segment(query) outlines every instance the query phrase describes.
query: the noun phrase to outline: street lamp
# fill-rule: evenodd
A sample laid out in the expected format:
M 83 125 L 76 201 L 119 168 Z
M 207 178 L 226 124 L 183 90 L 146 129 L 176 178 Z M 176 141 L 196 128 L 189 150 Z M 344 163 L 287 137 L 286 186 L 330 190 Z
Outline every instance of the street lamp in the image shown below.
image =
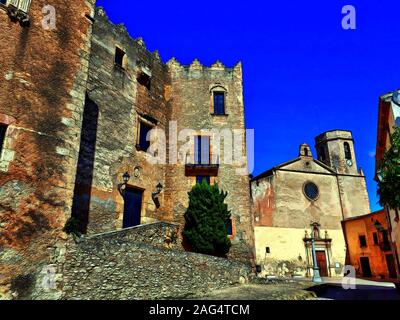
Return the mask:
M 160 194 L 163 188 L 163 186 L 160 182 L 156 187 L 157 193 Z
M 156 187 L 156 191 L 152 193 L 152 198 L 155 204 L 157 209 L 160 207 L 160 203 L 158 199 L 158 195 L 162 192 L 163 189 L 163 185 L 160 183 L 158 183 Z
M 130 175 L 128 172 L 126 172 L 122 175 L 123 183 L 118 184 L 118 190 L 121 195 L 124 199 L 125 201 L 125 192 L 127 184 L 129 181 L 131 176 Z
M 129 181 L 130 179 L 130 174 L 127 172 L 126 171 L 123 175 L 123 180 L 126 185 Z
M 312 248 L 313 262 L 313 276 L 312 281 L 316 283 L 320 283 L 322 282 L 322 278 L 321 278 L 319 269 L 317 261 L 316 252 L 315 241 L 315 237 L 314 232 L 311 237 Z

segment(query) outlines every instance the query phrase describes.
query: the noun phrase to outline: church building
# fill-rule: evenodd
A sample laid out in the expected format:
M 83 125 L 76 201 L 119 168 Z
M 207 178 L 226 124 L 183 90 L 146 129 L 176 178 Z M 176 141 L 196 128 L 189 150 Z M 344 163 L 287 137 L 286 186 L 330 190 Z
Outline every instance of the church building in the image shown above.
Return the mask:
M 254 211 L 255 239 L 257 264 L 261 267 L 263 276 L 311 276 L 313 271 L 312 242 L 315 238 L 316 252 L 316 258 L 322 277 L 333 277 L 341 274 L 346 260 L 346 244 L 342 228 L 341 222 L 346 219 L 370 213 L 370 205 L 366 185 L 366 179 L 362 169 L 358 169 L 357 164 L 352 133 L 344 130 L 332 130 L 324 133 L 315 138 L 318 159 L 314 158 L 310 147 L 306 144 L 302 144 L 299 149 L 299 154 L 297 158 L 277 166 L 252 179 L 251 184 Z

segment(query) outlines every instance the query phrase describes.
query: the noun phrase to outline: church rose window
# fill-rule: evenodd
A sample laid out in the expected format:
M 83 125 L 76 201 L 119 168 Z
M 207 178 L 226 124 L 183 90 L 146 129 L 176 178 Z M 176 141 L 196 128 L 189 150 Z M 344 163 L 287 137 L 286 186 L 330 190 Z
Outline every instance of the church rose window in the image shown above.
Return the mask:
M 309 182 L 305 184 L 304 188 L 304 192 L 306 196 L 308 199 L 313 201 L 317 199 L 319 196 L 319 190 L 316 184 L 312 183 L 313 182 Z

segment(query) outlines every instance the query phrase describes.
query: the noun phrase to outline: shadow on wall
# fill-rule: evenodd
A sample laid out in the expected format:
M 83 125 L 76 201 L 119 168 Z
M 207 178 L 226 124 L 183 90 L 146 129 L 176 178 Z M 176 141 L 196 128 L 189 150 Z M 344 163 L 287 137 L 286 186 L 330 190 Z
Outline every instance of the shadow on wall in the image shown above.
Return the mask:
M 94 165 L 96 146 L 99 109 L 96 103 L 95 103 L 86 95 L 83 117 L 81 133 L 80 147 L 77 168 L 72 209 L 72 217 L 79 221 L 82 233 L 86 233 L 89 220 L 89 215 L 90 207 Z

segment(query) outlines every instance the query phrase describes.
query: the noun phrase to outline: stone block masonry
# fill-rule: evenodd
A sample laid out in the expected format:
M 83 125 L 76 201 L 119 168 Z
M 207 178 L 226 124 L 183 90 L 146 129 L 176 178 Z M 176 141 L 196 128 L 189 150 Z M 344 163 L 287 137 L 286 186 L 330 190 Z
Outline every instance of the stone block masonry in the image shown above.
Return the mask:
M 70 216 L 75 175 L 79 146 L 79 137 L 89 64 L 88 58 L 91 42 L 92 21 L 86 17 L 94 14 L 94 0 L 80 1 L 69 1 L 55 0 L 51 3 L 57 10 L 57 30 L 45 30 L 41 23 L 43 17 L 42 8 L 50 3 L 45 0 L 36 0 L 31 3 L 29 12 L 30 24 L 23 26 L 9 18 L 5 6 L 0 5 L 0 123 L 7 126 L 4 147 L 0 160 L 0 298 L 24 299 L 42 295 L 36 285 L 43 269 L 50 262 L 66 236 L 62 231 L 65 222 Z
M 234 286 L 248 279 L 251 271 L 250 265 L 231 260 L 185 252 L 174 249 L 166 249 L 163 242 L 158 240 L 164 239 L 163 234 L 167 228 L 173 229 L 173 225 L 157 224 L 90 237 L 77 244 L 71 240 L 67 247 L 67 253 L 63 267 L 63 292 L 62 299 L 130 300 L 145 299 L 181 299 L 193 296 L 203 295 L 213 290 Z M 140 242 L 147 238 L 147 243 Z M 152 233 L 153 237 L 149 237 Z
M 42 8 L 47 4 L 45 0 L 34 0 L 29 11 L 30 25 L 23 26 L 11 20 L 4 5 L 0 6 L 1 52 L 0 75 L 0 125 L 7 128 L 0 158 L 0 299 L 121 298 L 152 298 L 186 294 L 192 287 L 202 289 L 238 281 L 241 266 L 229 261 L 184 253 L 180 233 L 184 224 L 184 214 L 188 204 L 188 193 L 196 183 L 196 176 L 204 175 L 201 165 L 189 174 L 184 164 L 165 163 L 153 164 L 147 161 L 146 144 L 141 141 L 149 127 L 166 133 L 168 142 L 171 123 L 177 123 L 177 129 L 192 129 L 197 136 L 204 129 L 245 129 L 241 63 L 230 69 L 218 61 L 208 68 L 195 60 L 189 66 L 182 65 L 174 59 L 164 64 L 157 51 L 149 53 L 142 38 L 133 39 L 122 24 L 117 26 L 111 22 L 102 8 L 95 9 L 95 0 L 52 1 L 57 13 L 56 30 L 46 30 L 42 26 Z M 228 193 L 227 203 L 232 213 L 232 247 L 229 258 L 246 262 L 252 261 L 254 244 L 248 174 L 238 175 L 234 164 L 221 164 L 217 173 L 205 172 Z M 70 217 L 79 221 L 83 232 L 89 237 L 77 245 L 70 243 L 62 228 Z M 226 114 L 214 114 L 213 94 L 224 92 Z M 158 224 L 138 229 L 120 230 L 137 224 L 144 225 L 161 221 L 177 224 L 168 226 Z M 118 288 L 112 296 L 106 294 L 102 280 Z M 170 243 L 166 233 L 176 230 L 179 241 Z M 140 279 L 132 285 L 143 289 L 136 295 L 129 285 L 135 277 Z M 122 193 L 122 177 L 128 171 L 130 178 Z M 157 282 L 166 288 L 160 296 Z M 49 289 L 46 283 L 49 273 L 52 277 Z M 79 293 L 73 287 L 85 289 Z M 161 193 L 155 193 L 161 184 Z

